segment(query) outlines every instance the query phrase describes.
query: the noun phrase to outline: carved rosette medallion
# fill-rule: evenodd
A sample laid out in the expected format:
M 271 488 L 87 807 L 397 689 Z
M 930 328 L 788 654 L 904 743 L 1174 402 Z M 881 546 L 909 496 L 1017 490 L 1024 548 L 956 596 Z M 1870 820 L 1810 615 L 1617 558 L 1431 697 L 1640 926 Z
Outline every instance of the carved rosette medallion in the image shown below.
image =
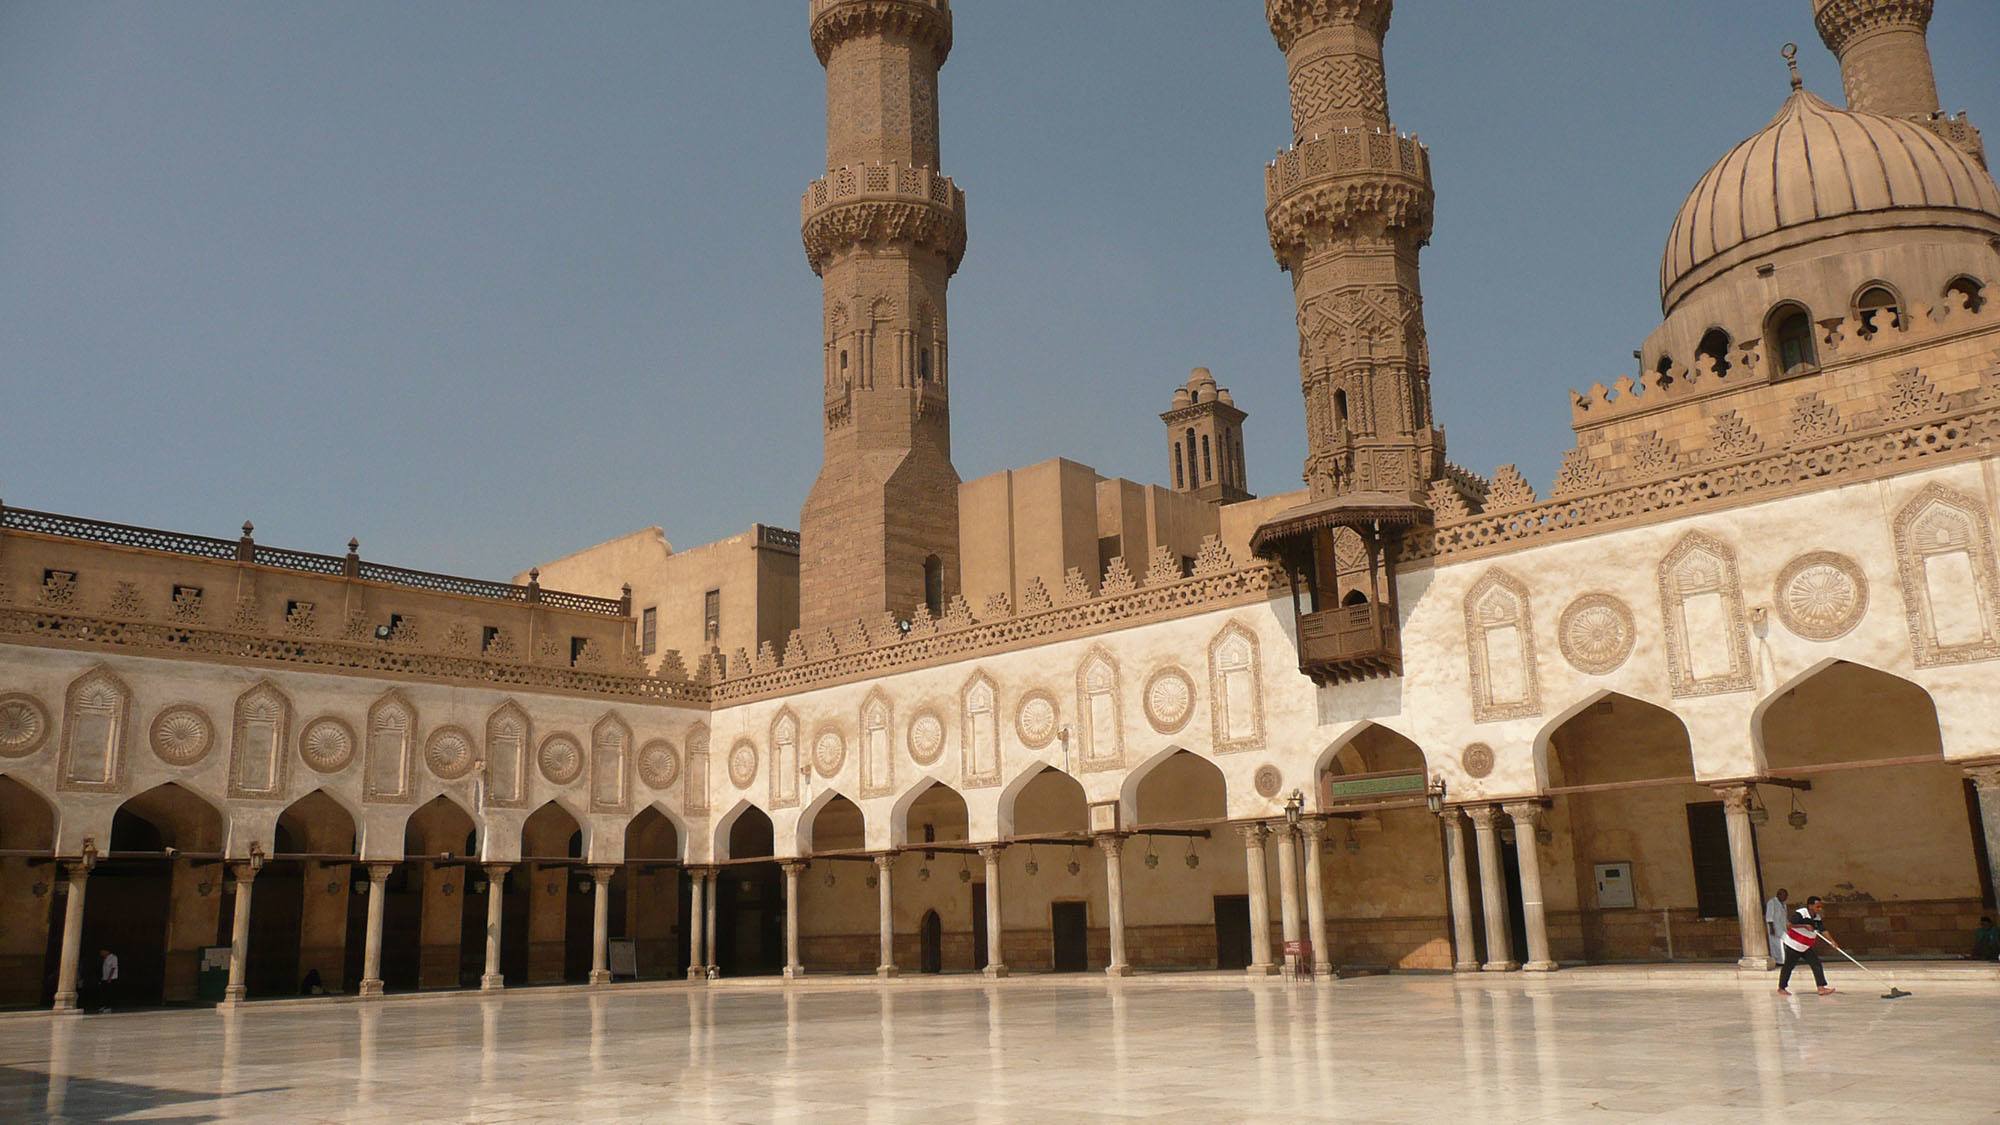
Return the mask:
M 934 712 L 926 711 L 918 714 L 911 720 L 908 732 L 908 746 L 911 759 L 918 765 L 927 766 L 935 764 L 942 755 L 944 743 L 944 731 L 941 720 Z
M 557 733 L 544 738 L 537 755 L 537 765 L 544 778 L 551 783 L 559 786 L 573 783 L 582 775 L 584 755 L 580 744 L 572 735 Z
M 1633 648 L 1636 632 L 1632 611 L 1624 602 L 1608 594 L 1592 593 L 1577 598 L 1561 614 L 1558 624 L 1559 647 L 1569 663 L 1579 671 L 1592 675 L 1604 675 L 1613 672 L 1627 660 Z
M 1283 775 L 1275 765 L 1266 764 L 1259 767 L 1252 776 L 1255 790 L 1259 795 L 1269 799 L 1275 799 L 1283 785 Z
M 1144 709 L 1148 721 L 1157 732 L 1164 734 L 1178 733 L 1187 723 L 1193 712 L 1194 686 L 1191 676 L 1177 666 L 1169 665 L 1156 670 L 1147 682 L 1143 694 Z
M 1777 580 L 1774 601 L 1778 615 L 1788 630 L 1803 639 L 1818 641 L 1832 641 L 1851 631 L 1865 615 L 1868 594 L 1866 578 L 1855 561 L 1834 552 L 1816 551 L 1799 556 L 1784 567 Z
M 727 771 L 732 784 L 740 790 L 747 790 L 755 780 L 758 768 L 758 754 L 753 744 L 746 740 L 740 740 L 732 746 L 727 761 Z
M 1469 778 L 1482 779 L 1491 775 L 1495 765 L 1495 756 L 1491 747 L 1483 743 L 1474 743 L 1467 746 L 1461 756 L 1461 767 Z
M 1044 691 L 1029 692 L 1023 699 L 1017 713 L 1017 731 L 1024 746 L 1030 749 L 1042 749 L 1052 741 L 1056 732 L 1058 715 L 1057 706 L 1052 696 Z
M 677 780 L 680 774 L 680 759 L 672 745 L 664 740 L 655 740 L 645 744 L 641 749 L 638 758 L 638 771 L 643 782 L 655 790 L 669 789 Z
M 448 781 L 460 779 L 470 773 L 477 761 L 477 751 L 472 737 L 460 727 L 445 726 L 432 733 L 425 746 L 425 763 L 437 779 Z
M 46 741 L 51 725 L 46 711 L 38 701 L 27 695 L 11 694 L 0 696 L 0 758 L 21 758 L 36 752 Z
M 169 765 L 185 767 L 195 765 L 205 758 L 214 744 L 214 727 L 207 715 L 194 705 L 175 705 L 162 710 L 154 719 L 149 729 L 149 743 L 157 758 Z
M 344 721 L 329 716 L 317 718 L 305 726 L 300 737 L 300 757 L 308 767 L 319 773 L 330 774 L 339 772 L 352 763 L 355 753 L 356 741 L 353 731 Z
M 844 765 L 846 751 L 844 740 L 837 730 L 826 727 L 817 734 L 811 752 L 813 766 L 823 779 L 833 779 Z

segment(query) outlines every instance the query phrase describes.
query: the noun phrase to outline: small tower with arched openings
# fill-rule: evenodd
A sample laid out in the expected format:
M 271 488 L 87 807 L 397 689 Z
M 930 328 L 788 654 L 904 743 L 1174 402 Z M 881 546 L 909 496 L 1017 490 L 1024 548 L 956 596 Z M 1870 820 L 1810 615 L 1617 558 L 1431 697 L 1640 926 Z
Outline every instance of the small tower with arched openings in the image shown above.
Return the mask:
M 1171 408 L 1160 416 L 1166 425 L 1169 448 L 1169 472 L 1173 490 L 1216 503 L 1229 503 L 1253 498 L 1248 491 L 1241 426 L 1248 414 L 1235 406 L 1227 388 L 1219 388 L 1208 368 L 1195 368 L 1184 385 L 1174 391 Z

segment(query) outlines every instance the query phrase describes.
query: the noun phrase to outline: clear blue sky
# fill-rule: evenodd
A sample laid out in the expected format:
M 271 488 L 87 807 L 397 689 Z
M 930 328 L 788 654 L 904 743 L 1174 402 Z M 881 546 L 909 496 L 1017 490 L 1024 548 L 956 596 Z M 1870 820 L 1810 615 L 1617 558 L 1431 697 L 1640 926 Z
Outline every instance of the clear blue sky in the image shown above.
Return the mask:
M 806 38 L 806 0 L 590 4 L 0 1 L 0 498 L 21 505 L 225 536 L 249 516 L 266 542 L 334 552 L 356 534 L 369 558 L 492 577 L 653 522 L 689 547 L 762 521 L 792 527 L 818 461 L 819 289 L 798 245 L 798 195 L 823 168 L 823 78 Z M 1269 253 L 1261 212 L 1261 168 L 1289 138 L 1284 68 L 1255 0 L 959 0 L 956 49 L 943 75 L 944 166 L 969 193 L 971 248 L 952 289 L 955 460 L 964 478 L 1062 455 L 1141 481 L 1165 478 L 1160 412 L 1191 365 L 1209 365 L 1245 408 L 1251 485 L 1260 494 L 1296 488 L 1304 447 L 1291 292 Z M 1779 46 L 1798 40 L 1809 85 L 1838 101 L 1838 69 L 1812 33 L 1809 0 L 1403 0 L 1388 44 L 1393 114 L 1432 146 L 1440 211 L 1424 271 L 1437 406 L 1454 460 L 1483 473 L 1508 460 L 1545 485 L 1569 441 L 1566 389 L 1617 377 L 1658 317 L 1657 256 L 1677 205 L 1708 164 L 1772 116 L 1787 90 Z M 1931 35 L 1943 97 L 2000 137 L 2000 3 L 1942 0 Z

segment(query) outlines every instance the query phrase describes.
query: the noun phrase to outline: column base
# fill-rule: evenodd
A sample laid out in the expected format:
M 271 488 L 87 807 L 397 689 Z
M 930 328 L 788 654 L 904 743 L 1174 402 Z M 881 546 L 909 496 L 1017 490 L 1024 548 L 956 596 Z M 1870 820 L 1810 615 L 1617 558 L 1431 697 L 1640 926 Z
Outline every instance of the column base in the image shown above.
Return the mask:
M 593 986 L 609 985 L 612 981 L 612 973 L 608 970 L 592 970 L 589 975 L 588 983 Z
M 1009 969 L 1003 964 L 990 964 L 982 970 L 982 975 L 988 979 L 1000 979 L 1009 976 Z
M 708 979 L 707 973 L 705 968 L 688 968 L 686 975 L 686 979 L 690 981 L 700 981 Z
M 1116 977 L 1128 977 L 1133 975 L 1133 968 L 1128 964 L 1113 964 L 1107 966 L 1104 971 L 1107 976 Z
M 61 1014 L 78 1014 L 81 1010 L 78 1005 L 78 993 L 58 993 L 54 996 L 51 1011 Z
M 895 978 L 900 975 L 900 971 L 898 967 L 894 965 L 880 965 L 875 971 L 876 975 L 881 978 Z
M 1754 956 L 1747 956 L 1738 960 L 1738 968 L 1745 971 L 1766 972 L 1770 971 L 1776 967 L 1776 963 L 1768 957 Z
M 483 974 L 480 979 L 480 991 L 501 991 L 505 989 L 504 974 Z
M 247 986 L 241 985 L 226 986 L 224 998 L 220 1006 L 235 1006 L 243 1002 L 247 996 Z
M 708 965 L 705 971 L 706 980 L 718 980 L 721 976 L 718 965 Z
M 783 978 L 789 980 L 795 980 L 803 978 L 806 974 L 803 965 L 787 965 L 783 970 Z
M 1453 969 L 1454 973 L 1477 973 L 1481 971 L 1481 965 L 1476 961 L 1461 961 L 1454 964 Z
M 1558 967 L 1558 963 L 1551 961 L 1531 961 L 1522 965 L 1522 970 L 1526 972 L 1546 973 L 1556 971 Z
M 1333 965 L 1328 963 L 1313 964 L 1312 971 L 1315 978 L 1325 980 L 1338 980 L 1338 975 Z
M 1492 961 L 1485 963 L 1482 967 L 1483 972 L 1508 972 L 1515 971 L 1520 967 L 1518 963 L 1511 961 Z
M 1245 973 L 1250 976 L 1270 976 L 1275 975 L 1280 971 L 1278 966 L 1271 964 L 1253 964 L 1246 968 Z

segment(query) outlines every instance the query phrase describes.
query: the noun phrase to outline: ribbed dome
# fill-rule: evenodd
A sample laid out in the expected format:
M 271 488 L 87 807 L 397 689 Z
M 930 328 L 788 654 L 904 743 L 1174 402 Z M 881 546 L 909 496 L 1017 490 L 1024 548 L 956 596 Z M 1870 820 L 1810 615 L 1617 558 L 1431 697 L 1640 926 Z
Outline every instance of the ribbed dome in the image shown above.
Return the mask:
M 1663 256 L 1660 285 L 1664 304 L 1678 283 L 1700 267 L 1738 247 L 1777 232 L 1836 217 L 1911 208 L 1958 209 L 2000 220 L 2000 192 L 1991 176 L 1967 154 L 1920 125 L 1907 120 L 1840 109 L 1804 90 L 1795 90 L 1769 125 L 1737 146 L 1703 177 L 1679 211 Z

